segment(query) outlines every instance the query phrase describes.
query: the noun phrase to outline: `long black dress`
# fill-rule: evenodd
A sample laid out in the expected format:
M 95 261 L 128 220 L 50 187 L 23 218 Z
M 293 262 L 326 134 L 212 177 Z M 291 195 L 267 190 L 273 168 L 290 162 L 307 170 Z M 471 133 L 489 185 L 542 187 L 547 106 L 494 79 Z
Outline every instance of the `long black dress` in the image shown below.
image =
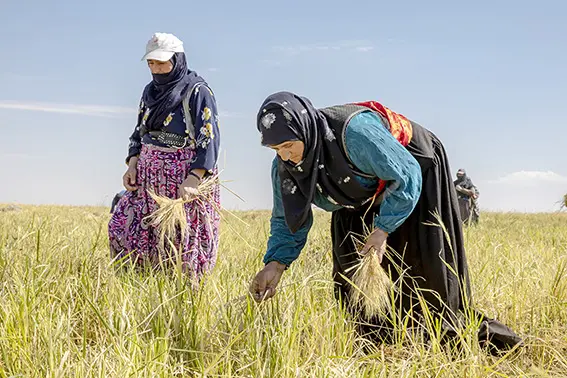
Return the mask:
M 387 238 L 388 246 L 397 252 L 383 259 L 382 265 L 395 281 L 400 277 L 400 268 L 405 271 L 402 277 L 402 293 L 396 300 L 402 310 L 402 316 L 410 314 L 410 327 L 424 330 L 425 317 L 417 293 L 426 300 L 429 311 L 442 321 L 442 328 L 449 340 L 462 323 L 464 311 L 472 308 L 468 268 L 458 203 L 446 152 L 440 140 L 430 131 L 413 122 L 413 137 L 407 148 L 421 166 L 422 176 L 422 193 L 414 210 L 402 225 Z M 365 208 L 353 210 L 344 208 L 332 213 L 332 228 L 335 292 L 335 296 L 361 320 L 360 329 L 365 335 L 385 341 L 391 340 L 393 336 L 391 318 L 378 317 L 371 319 L 362 319 L 359 310 L 349 304 L 349 283 L 341 276 L 352 277 L 352 266 L 358 262 L 357 248 L 349 235 L 353 233 L 363 234 L 364 226 L 370 227 L 379 208 L 379 204 L 369 211 Z M 508 349 L 522 342 L 520 337 L 502 323 L 476 312 L 471 312 L 482 320 L 478 335 L 482 345 L 489 347 L 491 352 Z

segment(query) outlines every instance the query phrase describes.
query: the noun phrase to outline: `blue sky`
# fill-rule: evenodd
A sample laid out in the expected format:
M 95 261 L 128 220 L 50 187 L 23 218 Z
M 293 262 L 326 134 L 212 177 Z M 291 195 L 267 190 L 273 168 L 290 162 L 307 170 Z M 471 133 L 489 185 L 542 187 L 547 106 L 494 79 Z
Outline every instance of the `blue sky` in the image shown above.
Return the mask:
M 561 194 L 567 191 L 567 109 L 565 105 L 567 82 L 567 25 L 565 18 L 567 3 L 560 1 L 478 1 L 465 4 L 449 1 L 358 1 L 351 7 L 335 1 L 220 1 L 198 2 L 113 1 L 81 2 L 65 0 L 56 1 L 4 1 L 0 6 L 0 131 L 0 203 L 108 204 L 121 185 L 128 138 L 133 129 L 141 90 L 150 79 L 146 65 L 140 61 L 147 41 L 155 31 L 174 33 L 184 41 L 190 67 L 206 78 L 216 94 L 221 114 L 223 180 L 247 201 L 243 203 L 224 192 L 224 205 L 229 208 L 269 208 L 271 204 L 269 169 L 273 153 L 260 146 L 254 117 L 264 98 L 274 91 L 287 90 L 307 96 L 318 106 L 374 99 L 414 120 L 436 133 L 446 145 L 453 172 L 464 166 L 481 191 L 481 207 L 497 210 L 539 211 L 554 210 Z

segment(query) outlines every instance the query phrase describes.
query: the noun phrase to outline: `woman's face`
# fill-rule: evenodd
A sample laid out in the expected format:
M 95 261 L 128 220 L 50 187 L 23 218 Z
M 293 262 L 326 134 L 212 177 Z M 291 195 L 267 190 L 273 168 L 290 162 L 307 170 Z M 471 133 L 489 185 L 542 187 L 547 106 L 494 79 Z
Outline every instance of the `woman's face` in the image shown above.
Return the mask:
M 152 74 L 166 74 L 170 73 L 173 69 L 173 64 L 171 60 L 165 61 L 161 61 L 149 59 L 148 58 L 147 63 Z
M 292 163 L 297 164 L 301 162 L 303 158 L 304 148 L 304 143 L 301 141 L 287 141 L 278 145 L 270 146 L 270 148 L 274 149 L 283 161 L 291 161 Z

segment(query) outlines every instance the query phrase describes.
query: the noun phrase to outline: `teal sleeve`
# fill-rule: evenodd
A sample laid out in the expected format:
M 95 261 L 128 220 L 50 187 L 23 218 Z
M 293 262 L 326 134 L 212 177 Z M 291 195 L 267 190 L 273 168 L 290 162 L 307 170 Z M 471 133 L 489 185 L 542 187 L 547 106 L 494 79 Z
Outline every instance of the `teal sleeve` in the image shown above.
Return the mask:
M 374 226 L 390 233 L 396 230 L 409 216 L 415 207 L 421 194 L 422 182 L 421 169 L 417 161 L 404 146 L 395 139 L 383 123 L 379 116 L 371 112 L 363 112 L 352 118 L 347 127 L 345 138 L 346 148 L 352 163 L 363 172 L 377 177 L 387 182 L 384 198 L 381 204 L 379 214 L 375 217 Z
M 271 261 L 277 261 L 288 266 L 297 259 L 307 240 L 307 237 L 313 223 L 313 215 L 311 209 L 308 220 L 294 235 L 289 229 L 285 220 L 283 204 L 281 193 L 280 180 L 277 165 L 277 159 L 274 159 L 271 172 L 273 196 L 273 207 L 270 222 L 270 234 L 267 245 L 267 251 L 263 260 L 266 265 Z

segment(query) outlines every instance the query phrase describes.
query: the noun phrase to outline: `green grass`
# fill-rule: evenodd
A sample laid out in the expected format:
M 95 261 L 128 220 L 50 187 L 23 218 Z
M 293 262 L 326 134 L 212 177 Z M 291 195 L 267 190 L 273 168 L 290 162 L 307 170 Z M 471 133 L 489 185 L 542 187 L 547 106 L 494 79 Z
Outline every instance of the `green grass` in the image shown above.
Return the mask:
M 383 345 L 365 354 L 351 324 L 338 308 L 332 296 L 329 215 L 318 213 L 306 248 L 299 259 L 284 275 L 280 292 L 273 300 L 258 306 L 246 296 L 249 281 L 260 267 L 268 232 L 268 212 L 238 213 L 246 225 L 230 217 L 223 221 L 218 264 L 198 295 L 191 295 L 186 282 L 180 275 L 116 270 L 111 264 L 107 246 L 108 209 L 24 206 L 21 211 L 0 212 L 0 377 L 177 377 L 196 376 L 219 377 L 481 377 L 548 377 L 567 376 L 567 214 L 537 215 L 484 214 L 480 225 L 465 231 L 475 304 L 479 309 L 504 322 L 526 339 L 527 348 L 500 358 L 488 356 L 479 350 L 473 338 L 467 338 L 466 347 L 459 353 L 447 351 L 435 344 Z

